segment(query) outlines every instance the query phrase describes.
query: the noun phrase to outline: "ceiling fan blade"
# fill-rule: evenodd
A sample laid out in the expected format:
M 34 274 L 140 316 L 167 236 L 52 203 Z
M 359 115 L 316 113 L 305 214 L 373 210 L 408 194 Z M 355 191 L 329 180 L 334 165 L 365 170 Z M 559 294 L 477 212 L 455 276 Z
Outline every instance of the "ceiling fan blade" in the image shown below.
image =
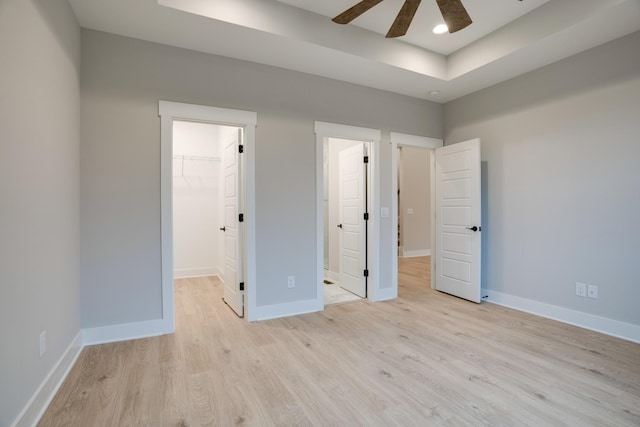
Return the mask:
M 406 0 L 400 11 L 386 35 L 386 38 L 393 38 L 402 36 L 406 34 L 421 1 L 422 0 Z
M 384 0 L 363 0 L 358 3 L 332 19 L 333 22 L 340 24 L 347 24 L 362 14 L 375 6 Z
M 466 27 L 472 23 L 471 19 L 463 5 L 461 0 L 437 0 L 438 7 L 439 7 L 445 22 L 448 28 L 449 33 L 454 33 Z

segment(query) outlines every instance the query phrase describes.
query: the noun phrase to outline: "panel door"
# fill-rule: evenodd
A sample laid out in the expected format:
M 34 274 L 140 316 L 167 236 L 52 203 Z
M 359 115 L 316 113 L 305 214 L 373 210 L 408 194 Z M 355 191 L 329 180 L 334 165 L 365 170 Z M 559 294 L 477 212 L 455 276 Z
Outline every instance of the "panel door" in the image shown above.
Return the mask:
M 435 285 L 436 289 L 477 303 L 481 302 L 480 264 L 481 251 L 480 139 L 467 141 L 435 149 L 436 207 L 436 218 Z
M 363 298 L 366 298 L 366 279 L 364 272 L 366 261 L 366 225 L 364 219 L 366 196 L 366 173 L 364 161 L 364 142 L 348 149 L 342 150 L 339 154 L 339 200 L 340 242 L 339 282 L 341 287 Z
M 241 253 L 242 235 L 241 223 L 239 221 L 239 216 L 241 204 L 240 180 L 241 172 L 241 161 L 239 149 L 242 139 L 242 132 L 240 128 L 235 137 L 224 144 L 223 165 L 223 215 L 224 223 L 223 227 L 224 235 L 224 271 L 223 275 L 224 287 L 224 301 L 240 316 L 244 316 L 244 291 L 240 289 L 240 283 L 243 279 L 242 274 L 243 269 Z

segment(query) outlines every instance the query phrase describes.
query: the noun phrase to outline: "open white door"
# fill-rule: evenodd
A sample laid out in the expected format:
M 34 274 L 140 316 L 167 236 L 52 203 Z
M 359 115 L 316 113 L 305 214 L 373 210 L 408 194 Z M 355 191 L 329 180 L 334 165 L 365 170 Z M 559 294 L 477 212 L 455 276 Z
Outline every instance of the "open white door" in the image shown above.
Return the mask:
M 480 264 L 481 260 L 481 228 L 480 139 L 472 140 L 435 149 L 436 208 L 435 289 L 478 303 L 481 302 Z
M 366 173 L 364 160 L 365 152 L 364 142 L 339 152 L 339 226 L 340 230 L 339 251 L 339 283 L 341 287 L 361 297 L 366 299 L 366 278 L 364 274 L 366 263 L 366 224 L 364 220 L 364 214 L 366 210 Z
M 244 316 L 244 307 L 243 302 L 244 290 L 241 286 L 243 269 L 241 252 L 242 232 L 239 216 L 242 199 L 240 189 L 241 163 L 239 146 L 241 145 L 242 129 L 239 129 L 234 138 L 224 144 L 223 167 L 223 203 L 224 211 L 223 216 L 224 224 L 221 229 L 224 233 L 224 301 L 240 316 Z

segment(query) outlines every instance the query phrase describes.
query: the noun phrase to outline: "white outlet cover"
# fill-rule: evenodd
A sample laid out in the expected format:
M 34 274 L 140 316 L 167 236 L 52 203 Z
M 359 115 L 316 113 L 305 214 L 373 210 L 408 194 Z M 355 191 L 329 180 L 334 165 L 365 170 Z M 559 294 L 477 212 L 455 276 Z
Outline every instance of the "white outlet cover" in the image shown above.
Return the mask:
M 390 209 L 387 207 L 381 207 L 381 218 L 385 218 L 389 217 L 390 213 Z
M 583 283 L 576 282 L 575 289 L 576 295 L 582 297 L 586 297 L 587 295 L 587 285 Z
M 593 299 L 597 299 L 598 297 L 598 287 L 594 285 L 590 285 L 588 286 L 587 295 L 588 297 Z

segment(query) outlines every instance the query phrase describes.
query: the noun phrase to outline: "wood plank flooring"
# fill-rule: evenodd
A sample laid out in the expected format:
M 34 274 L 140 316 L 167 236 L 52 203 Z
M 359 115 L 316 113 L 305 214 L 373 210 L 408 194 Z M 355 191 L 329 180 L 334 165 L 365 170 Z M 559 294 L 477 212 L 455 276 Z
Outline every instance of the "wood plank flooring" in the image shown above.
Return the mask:
M 487 303 L 476 305 L 429 289 L 428 258 L 399 259 L 399 299 L 380 303 L 359 302 L 328 307 L 323 312 L 250 324 L 239 318 L 222 302 L 222 283 L 212 278 L 177 280 L 176 285 L 176 331 L 174 335 L 87 347 L 39 423 L 39 427 L 62 426 L 324 426 L 640 426 L 640 345 Z

